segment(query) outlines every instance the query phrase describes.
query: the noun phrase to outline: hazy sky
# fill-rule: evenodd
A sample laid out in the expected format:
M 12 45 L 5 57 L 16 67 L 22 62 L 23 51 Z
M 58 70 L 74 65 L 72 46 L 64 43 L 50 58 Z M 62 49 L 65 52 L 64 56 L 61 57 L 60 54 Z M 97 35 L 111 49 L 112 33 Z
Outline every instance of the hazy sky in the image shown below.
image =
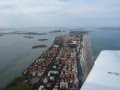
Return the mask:
M 58 27 L 63 26 L 67 27 L 84 26 L 119 26 L 120 24 L 120 0 L 0 0 L 0 27 L 8 26 L 9 27 L 33 27 L 50 26 L 54 26 Z

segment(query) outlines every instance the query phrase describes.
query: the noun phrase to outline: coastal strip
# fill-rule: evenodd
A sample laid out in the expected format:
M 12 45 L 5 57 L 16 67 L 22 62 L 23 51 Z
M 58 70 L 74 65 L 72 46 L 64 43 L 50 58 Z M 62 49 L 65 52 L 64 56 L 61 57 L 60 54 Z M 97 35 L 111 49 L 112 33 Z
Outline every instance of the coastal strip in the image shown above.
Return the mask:
M 5 89 L 6 90 L 46 90 L 80 90 L 80 86 L 81 87 L 84 80 L 87 76 L 89 72 L 90 67 L 89 66 L 89 61 L 88 45 L 87 40 L 88 42 L 88 33 L 86 30 L 85 32 L 81 31 L 72 31 L 74 32 L 70 32 L 68 35 L 58 36 L 56 37 L 52 46 L 47 50 L 38 58 L 28 67 L 23 71 L 22 75 L 13 80 L 10 84 L 9 83 Z
M 83 38 L 82 45 L 83 46 L 81 50 L 81 61 L 83 76 L 83 80 L 84 82 L 87 77 L 92 67 L 91 62 L 91 58 L 89 48 L 90 48 L 89 45 L 89 34 L 87 33 L 85 34 L 83 34 Z
M 86 79 L 88 75 L 92 68 L 92 62 L 91 55 L 90 51 L 91 53 L 90 48 L 90 43 L 89 39 L 90 39 L 89 35 L 90 31 L 73 31 L 70 33 L 78 34 L 82 36 L 80 37 L 81 41 L 80 39 L 81 43 L 80 41 L 81 45 L 80 43 L 81 46 L 79 50 L 79 52 L 80 52 L 78 57 L 80 62 L 80 70 L 79 68 L 80 74 L 80 78 L 82 82 L 83 83 Z

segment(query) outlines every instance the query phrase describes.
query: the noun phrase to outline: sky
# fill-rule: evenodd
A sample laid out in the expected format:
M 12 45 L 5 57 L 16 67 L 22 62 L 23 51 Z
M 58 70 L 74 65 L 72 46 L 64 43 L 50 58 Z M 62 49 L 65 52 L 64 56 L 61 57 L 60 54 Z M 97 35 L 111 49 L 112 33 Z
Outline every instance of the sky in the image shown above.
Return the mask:
M 90 26 L 119 26 L 120 24 L 120 0 L 0 0 L 0 27 L 71 27 Z

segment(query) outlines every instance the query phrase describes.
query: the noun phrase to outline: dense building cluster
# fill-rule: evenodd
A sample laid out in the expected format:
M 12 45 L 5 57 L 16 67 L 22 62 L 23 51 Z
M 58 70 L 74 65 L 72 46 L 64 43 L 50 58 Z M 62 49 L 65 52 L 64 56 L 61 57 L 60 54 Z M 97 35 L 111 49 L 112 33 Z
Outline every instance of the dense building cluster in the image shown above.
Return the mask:
M 56 42 L 60 44 L 60 41 L 62 41 L 62 46 L 57 57 L 56 57 L 55 61 L 53 65 L 49 70 L 47 74 L 42 81 L 40 86 L 39 89 L 40 90 L 44 89 L 45 90 L 53 89 L 54 90 L 75 90 L 79 88 L 79 83 L 78 72 L 77 65 L 78 65 L 76 57 L 77 53 L 78 46 L 79 48 L 80 46 L 80 39 L 78 37 L 70 35 L 66 36 L 58 37 L 57 39 L 61 40 Z
M 26 69 L 23 73 L 24 77 L 25 76 L 30 78 L 25 80 L 27 81 L 30 81 L 32 83 L 30 84 L 35 84 L 39 82 L 44 75 L 48 70 L 52 62 L 54 62 L 54 57 L 55 59 L 56 55 L 58 52 L 59 51 L 57 47 L 55 46 L 52 47 L 41 55 L 39 59 L 38 57 L 37 61 L 36 59 L 34 63 L 29 66 L 31 67 L 26 68 Z

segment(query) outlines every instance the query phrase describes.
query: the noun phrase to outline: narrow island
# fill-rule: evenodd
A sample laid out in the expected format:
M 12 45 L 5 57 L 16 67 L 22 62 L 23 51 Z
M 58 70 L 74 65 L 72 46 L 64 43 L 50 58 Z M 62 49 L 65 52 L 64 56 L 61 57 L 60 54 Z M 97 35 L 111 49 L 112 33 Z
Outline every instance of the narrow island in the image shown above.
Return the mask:
M 24 38 L 33 38 L 35 37 L 29 36 L 24 36 Z
M 41 33 L 31 32 L 28 32 L 24 33 L 19 33 L 21 34 L 32 35 L 47 35 L 47 33 Z
M 61 30 L 55 30 L 53 31 L 48 32 L 50 33 L 58 33 L 63 31 Z
M 37 46 L 33 46 L 32 49 L 41 48 L 48 47 L 45 45 L 35 45 Z
M 47 41 L 49 39 L 38 39 L 38 41 Z
M 73 31 L 68 34 L 69 35 L 58 36 L 56 37 L 52 46 L 48 49 L 40 56 L 28 67 L 26 68 L 20 76 L 15 79 L 9 84 L 7 86 L 5 89 L 6 90 L 80 90 L 81 87 L 85 79 L 89 72 L 89 67 L 90 61 L 88 49 L 88 32 L 74 31 Z
M 26 32 L 14 31 L 15 32 L 3 33 L 4 34 L 19 34 L 22 35 L 20 34 L 27 35 L 47 35 L 47 33 L 43 33 L 35 32 Z

